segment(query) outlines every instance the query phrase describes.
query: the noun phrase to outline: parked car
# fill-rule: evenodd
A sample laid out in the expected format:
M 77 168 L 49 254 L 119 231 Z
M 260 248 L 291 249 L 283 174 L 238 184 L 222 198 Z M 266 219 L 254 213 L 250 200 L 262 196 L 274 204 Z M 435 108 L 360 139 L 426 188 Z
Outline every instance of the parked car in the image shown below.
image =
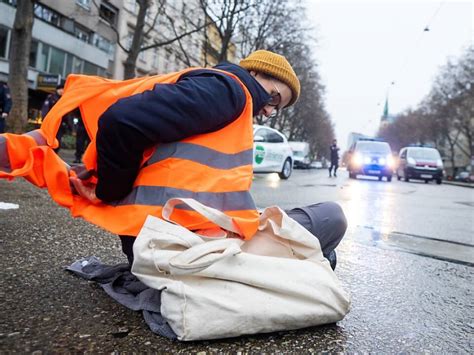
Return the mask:
M 392 179 L 395 162 L 392 155 L 390 145 L 386 142 L 374 139 L 362 138 L 352 144 L 349 150 L 347 162 L 347 169 L 349 173 L 349 177 L 354 179 L 359 175 L 377 176 L 380 181 L 385 177 L 389 183 Z
M 474 182 L 474 175 L 469 175 L 471 174 L 467 171 L 463 171 L 456 175 L 454 178 L 455 181 L 465 182 L 472 183 Z
M 323 163 L 320 161 L 315 161 L 311 163 L 310 166 L 311 168 L 322 169 L 323 167 Z
M 416 179 L 423 180 L 427 183 L 432 180 L 435 180 L 437 184 L 441 184 L 443 176 L 443 163 L 439 152 L 435 148 L 425 147 L 405 147 L 400 150 L 399 157 L 399 163 L 397 169 L 397 176 L 398 180 L 404 179 L 407 183 L 411 179 Z
M 275 129 L 259 125 L 254 125 L 254 152 L 253 169 L 255 173 L 278 173 L 281 179 L 288 179 L 292 173 L 293 167 L 293 155 L 292 150 L 285 135 Z
M 297 168 L 310 168 L 311 162 L 309 155 L 310 150 L 309 143 L 305 142 L 295 141 L 289 141 L 290 146 L 293 152 L 294 167 Z

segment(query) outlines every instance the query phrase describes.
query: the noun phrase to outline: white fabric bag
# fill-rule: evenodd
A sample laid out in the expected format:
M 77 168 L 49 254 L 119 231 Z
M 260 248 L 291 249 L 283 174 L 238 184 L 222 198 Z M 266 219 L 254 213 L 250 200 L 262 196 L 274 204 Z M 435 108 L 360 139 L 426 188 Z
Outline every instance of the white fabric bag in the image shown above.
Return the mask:
M 148 217 L 134 244 L 134 262 L 131 271 L 147 286 L 161 290 L 161 313 L 180 340 L 213 339 L 265 332 L 294 329 L 336 322 L 342 319 L 349 312 L 350 300 L 330 266 L 328 261 L 323 257 L 318 239 L 277 207 L 267 208 L 260 217 L 260 224 L 258 233 L 249 241 L 231 237 L 237 231 L 230 218 L 220 211 L 207 207 L 192 199 L 170 199 L 163 210 L 163 220 L 152 216 Z M 174 207 L 182 202 L 231 233 L 220 238 L 208 238 L 200 236 L 181 226 L 168 222 Z

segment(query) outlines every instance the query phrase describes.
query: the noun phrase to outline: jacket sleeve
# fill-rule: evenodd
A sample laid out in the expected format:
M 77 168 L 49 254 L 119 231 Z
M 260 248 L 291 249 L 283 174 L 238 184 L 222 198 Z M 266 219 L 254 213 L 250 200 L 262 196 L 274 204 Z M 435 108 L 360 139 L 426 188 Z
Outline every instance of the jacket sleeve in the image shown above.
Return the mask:
M 239 83 L 232 78 L 222 73 L 204 73 L 199 75 L 182 77 L 176 84 L 158 84 L 151 90 L 119 100 L 103 113 L 99 120 L 97 136 L 97 166 L 98 182 L 95 193 L 99 199 L 108 202 L 124 198 L 131 190 L 139 170 L 144 150 L 156 144 L 178 141 L 188 137 L 218 130 L 235 120 L 243 110 L 245 103 L 245 94 Z

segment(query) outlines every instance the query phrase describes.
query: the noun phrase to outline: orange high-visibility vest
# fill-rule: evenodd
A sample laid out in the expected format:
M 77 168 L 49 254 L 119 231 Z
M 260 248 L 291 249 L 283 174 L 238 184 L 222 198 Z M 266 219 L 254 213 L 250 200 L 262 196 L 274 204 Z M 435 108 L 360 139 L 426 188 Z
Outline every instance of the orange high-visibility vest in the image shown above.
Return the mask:
M 157 83 L 174 83 L 191 68 L 177 73 L 120 81 L 116 81 L 93 76 L 69 75 L 63 96 L 47 115 L 40 129 L 24 135 L 0 134 L 0 178 L 12 178 L 22 176 L 39 187 L 47 187 L 50 194 L 57 203 L 68 208 L 74 217 L 81 217 L 113 233 L 137 236 L 148 214 L 161 217 L 162 208 L 168 199 L 175 197 L 189 197 L 222 211 L 231 217 L 243 237 L 247 239 L 254 235 L 258 226 L 258 213 L 254 202 L 249 192 L 253 175 L 252 166 L 253 150 L 252 101 L 249 91 L 235 75 L 221 71 L 232 77 L 241 85 L 246 97 L 246 104 L 240 116 L 230 124 L 218 131 L 194 136 L 177 142 L 158 145 L 144 154 L 143 163 L 130 194 L 121 200 L 109 204 L 103 203 L 95 205 L 83 198 L 72 193 L 68 177 L 73 173 L 53 150 L 59 144 L 55 138 L 63 116 L 78 107 L 91 141 L 84 155 L 83 161 L 88 170 L 96 170 L 96 136 L 99 117 L 117 100 L 152 89 Z M 177 206 L 171 217 L 174 221 L 191 230 L 215 228 L 213 224 L 194 211 Z

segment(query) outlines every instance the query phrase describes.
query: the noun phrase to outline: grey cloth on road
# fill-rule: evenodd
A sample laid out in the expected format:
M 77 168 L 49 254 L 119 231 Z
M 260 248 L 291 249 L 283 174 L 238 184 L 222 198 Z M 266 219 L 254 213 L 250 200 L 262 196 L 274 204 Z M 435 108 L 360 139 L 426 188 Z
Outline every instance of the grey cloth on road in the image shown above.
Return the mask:
M 142 311 L 144 319 L 152 332 L 174 340 L 177 336 L 164 319 L 160 313 L 161 301 L 161 291 L 150 288 L 144 284 L 134 275 L 130 271 L 130 265 L 126 263 L 115 265 L 107 265 L 102 263 L 98 258 L 92 256 L 87 258 L 81 259 L 75 262 L 66 269 L 85 279 L 98 282 L 109 296 L 121 304 L 130 309 L 136 311 Z

